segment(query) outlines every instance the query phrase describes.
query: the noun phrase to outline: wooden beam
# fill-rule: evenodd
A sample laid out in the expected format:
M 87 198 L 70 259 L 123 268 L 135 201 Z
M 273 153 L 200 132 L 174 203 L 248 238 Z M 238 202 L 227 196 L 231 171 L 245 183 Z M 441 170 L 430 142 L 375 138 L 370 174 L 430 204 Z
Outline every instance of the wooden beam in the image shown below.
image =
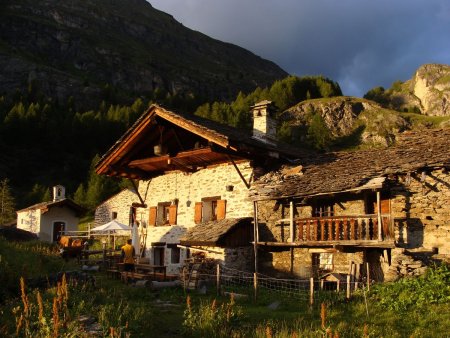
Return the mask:
M 383 224 L 382 226 L 381 208 L 381 194 L 380 190 L 377 190 L 376 194 L 377 202 L 377 213 L 378 231 L 378 240 L 382 240 L 382 232 Z
M 227 154 L 228 159 L 229 159 L 238 173 L 241 179 L 247 188 L 248 189 L 250 189 L 250 183 L 248 183 L 243 175 L 232 158 L 231 157 L 231 156 Z
M 253 240 L 254 248 L 254 274 L 258 273 L 258 244 L 259 240 L 258 225 L 258 213 L 257 202 L 255 201 L 253 202 L 254 208 L 254 221 L 253 219 L 254 227 L 254 242 Z
M 335 247 L 339 246 L 346 247 L 358 247 L 365 248 L 363 247 L 374 248 L 394 248 L 395 244 L 393 240 L 385 241 L 370 240 L 364 241 L 344 241 L 315 241 L 289 242 L 258 242 L 258 245 L 264 246 L 283 247 L 324 247 L 322 248 L 331 247 Z
M 130 180 L 132 184 L 134 189 L 135 189 L 135 193 L 136 192 L 141 203 L 142 206 L 143 204 L 143 207 L 146 207 L 145 201 L 144 201 L 139 192 L 139 190 L 134 180 L 133 179 L 129 179 L 129 182 Z
M 290 228 L 290 241 L 291 243 L 294 242 L 294 207 L 294 203 L 291 199 L 289 206 L 290 216 L 289 220 Z

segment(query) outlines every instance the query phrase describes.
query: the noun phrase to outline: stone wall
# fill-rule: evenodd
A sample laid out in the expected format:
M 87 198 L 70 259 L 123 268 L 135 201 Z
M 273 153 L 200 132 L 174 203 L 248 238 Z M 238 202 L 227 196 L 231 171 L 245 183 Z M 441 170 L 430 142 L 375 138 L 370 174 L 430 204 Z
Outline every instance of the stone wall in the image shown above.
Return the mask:
M 342 273 L 348 273 L 351 263 L 360 264 L 364 263 L 364 255 L 363 251 L 349 252 L 341 252 L 335 249 L 297 248 L 292 248 L 281 251 L 271 251 L 261 248 L 259 259 L 259 268 L 261 272 L 281 278 L 286 277 L 295 277 L 305 279 L 305 278 L 316 277 L 320 268 L 313 260 L 313 255 L 319 255 L 322 253 L 332 254 L 332 260 L 333 272 Z
M 394 219 L 396 242 L 399 247 L 408 248 L 426 248 L 430 250 L 436 248 L 439 254 L 450 255 L 450 177 L 449 173 L 441 170 L 435 170 L 424 175 L 418 174 L 413 174 L 409 177 L 406 175 L 399 177 L 399 183 L 394 186 L 391 190 L 392 199 L 391 204 L 392 214 Z
M 109 222 L 113 219 L 112 216 L 113 212 L 117 213 L 117 221 L 123 224 L 129 225 L 129 220 L 130 208 L 133 202 L 139 202 L 138 196 L 133 190 L 129 189 L 124 189 L 119 193 L 113 196 L 98 206 L 95 211 L 95 215 L 94 226 L 98 226 Z
M 152 246 L 162 244 L 179 243 L 179 238 L 185 233 L 188 228 L 195 226 L 194 220 L 195 202 L 199 202 L 206 197 L 218 197 L 226 201 L 226 218 L 246 217 L 253 216 L 253 203 L 248 200 L 248 190 L 233 165 L 224 164 L 203 169 L 193 173 L 172 172 L 152 179 L 148 181 L 141 181 L 139 185 L 139 191 L 148 207 L 154 207 L 161 203 L 176 200 L 177 206 L 177 224 L 170 226 L 147 226 L 146 255 L 151 257 L 153 253 Z M 242 162 L 237 165 L 246 180 L 250 181 L 253 170 L 249 162 Z M 142 224 L 147 225 L 149 216 L 149 209 L 139 208 L 137 212 L 137 218 Z M 181 264 L 172 264 L 169 260 L 170 256 L 168 252 L 165 256 L 165 263 L 168 267 L 167 273 L 178 273 Z M 186 250 L 181 250 L 181 263 L 186 257 Z M 227 184 L 233 186 L 232 192 L 226 189 Z

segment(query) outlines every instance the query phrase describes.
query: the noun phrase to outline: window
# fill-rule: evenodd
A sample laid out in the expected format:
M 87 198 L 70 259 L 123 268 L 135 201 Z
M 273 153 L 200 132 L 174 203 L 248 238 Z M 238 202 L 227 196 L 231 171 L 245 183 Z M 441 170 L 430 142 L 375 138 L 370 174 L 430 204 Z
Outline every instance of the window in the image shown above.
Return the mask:
M 324 271 L 332 271 L 333 269 L 333 253 L 313 253 L 312 256 L 313 265 L 317 267 L 319 270 Z
M 171 262 L 172 264 L 176 264 L 180 263 L 180 248 L 176 247 L 172 247 L 171 250 Z
M 219 195 L 218 197 L 214 197 L 202 198 L 202 202 L 195 203 L 195 212 L 194 219 L 195 223 L 198 223 L 224 219 L 226 212 L 226 200 L 221 200 Z
M 111 218 L 112 220 L 117 219 L 118 213 L 116 212 L 112 212 Z
M 158 203 L 158 206 L 152 207 L 149 208 L 149 220 L 148 222 L 149 226 L 154 226 L 175 225 L 177 222 L 177 204 L 173 204 L 169 202 Z
M 330 201 L 318 201 L 313 205 L 312 212 L 312 217 L 329 217 L 334 216 L 334 203 Z

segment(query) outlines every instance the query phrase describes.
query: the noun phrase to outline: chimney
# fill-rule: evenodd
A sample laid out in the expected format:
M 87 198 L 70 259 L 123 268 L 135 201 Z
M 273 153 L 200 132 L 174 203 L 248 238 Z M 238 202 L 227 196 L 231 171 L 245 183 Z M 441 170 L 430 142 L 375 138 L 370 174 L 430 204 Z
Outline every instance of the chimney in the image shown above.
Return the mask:
M 57 185 L 53 187 L 53 202 L 54 202 L 65 199 L 65 187 L 61 185 Z
M 253 133 L 252 137 L 266 143 L 273 144 L 276 139 L 277 123 L 274 117 L 275 111 L 275 107 L 271 101 L 265 100 L 254 104 L 256 105 L 251 106 L 252 110 L 253 118 Z

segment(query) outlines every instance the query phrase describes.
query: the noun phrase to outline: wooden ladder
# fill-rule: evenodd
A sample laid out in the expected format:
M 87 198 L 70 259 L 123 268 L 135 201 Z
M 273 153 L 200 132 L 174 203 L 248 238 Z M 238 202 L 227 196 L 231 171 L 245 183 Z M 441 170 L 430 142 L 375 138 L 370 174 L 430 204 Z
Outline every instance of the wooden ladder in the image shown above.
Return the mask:
M 186 289 L 194 290 L 197 288 L 199 275 L 199 270 L 202 264 L 200 263 L 194 263 L 188 269 L 188 273 L 186 285 Z

